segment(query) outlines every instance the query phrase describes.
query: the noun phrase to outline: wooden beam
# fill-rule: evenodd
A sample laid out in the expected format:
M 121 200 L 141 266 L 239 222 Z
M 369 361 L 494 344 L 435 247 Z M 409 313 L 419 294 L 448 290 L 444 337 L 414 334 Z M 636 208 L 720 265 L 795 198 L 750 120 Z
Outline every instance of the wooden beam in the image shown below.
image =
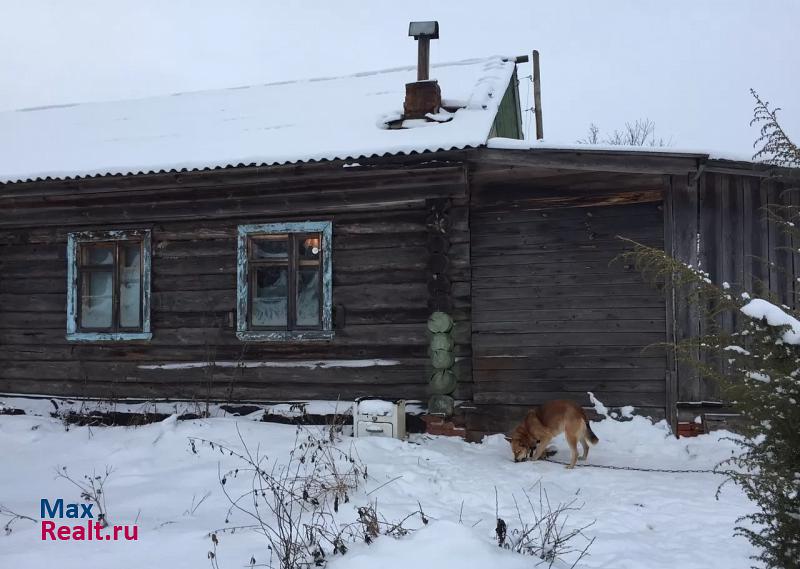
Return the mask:
M 698 194 L 696 185 L 690 182 L 691 176 L 670 176 L 665 181 L 667 192 L 665 198 L 665 218 L 664 223 L 665 249 L 672 257 L 692 266 L 698 267 L 697 235 L 698 231 Z M 684 287 L 675 288 L 667 282 L 667 342 L 677 343 L 699 335 L 700 329 L 698 307 L 688 301 L 689 291 Z M 673 432 L 677 432 L 677 403 L 680 395 L 685 401 L 687 394 L 692 400 L 699 391 L 699 374 L 695 366 L 691 363 L 678 360 L 674 349 L 669 349 L 668 354 L 668 366 L 666 392 L 666 410 Z M 691 356 L 696 360 L 700 357 L 695 349 Z
M 541 82 L 540 71 L 539 54 L 538 50 L 534 50 L 532 54 L 533 78 L 534 109 L 536 129 L 536 139 L 539 140 L 543 139 L 543 122 L 541 100 Z
M 356 159 L 298 162 L 287 164 L 259 165 L 255 164 L 186 170 L 165 170 L 156 172 L 127 175 L 115 174 L 29 181 L 9 183 L 0 183 L 0 197 L 12 197 L 36 195 L 70 194 L 80 192 L 105 191 L 168 188 L 176 185 L 195 186 L 245 183 L 249 181 L 267 182 L 318 176 L 340 176 L 344 166 L 350 166 L 345 170 L 348 176 L 393 169 L 412 170 L 419 168 L 428 169 L 460 165 L 466 157 L 465 150 L 451 151 L 424 152 L 400 155 L 361 157 Z M 353 165 L 354 160 L 358 162 L 358 166 Z
M 482 148 L 472 151 L 472 155 L 476 162 L 482 162 L 544 168 L 554 168 L 606 172 L 669 174 L 684 174 L 697 171 L 699 155 L 610 151 L 585 150 L 537 149 L 502 149 Z

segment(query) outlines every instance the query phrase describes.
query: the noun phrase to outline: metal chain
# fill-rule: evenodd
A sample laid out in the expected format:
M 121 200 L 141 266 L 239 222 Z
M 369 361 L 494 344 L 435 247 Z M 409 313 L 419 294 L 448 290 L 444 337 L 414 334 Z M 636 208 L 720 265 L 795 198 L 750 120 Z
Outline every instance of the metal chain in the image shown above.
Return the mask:
M 582 467 L 601 468 L 617 470 L 623 470 L 647 472 L 674 473 L 709 473 L 722 474 L 712 469 L 688 469 L 684 470 L 678 469 L 665 469 L 643 468 L 627 466 L 604 465 L 596 464 L 586 464 L 576 463 L 576 466 Z M 564 465 L 568 465 L 570 463 L 547 458 L 542 458 L 542 460 L 553 463 Z

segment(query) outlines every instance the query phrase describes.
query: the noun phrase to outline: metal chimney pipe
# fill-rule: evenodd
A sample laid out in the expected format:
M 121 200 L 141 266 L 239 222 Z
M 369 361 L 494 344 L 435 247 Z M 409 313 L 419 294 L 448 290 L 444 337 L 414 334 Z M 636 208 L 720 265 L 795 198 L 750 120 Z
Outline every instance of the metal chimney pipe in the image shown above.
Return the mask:
M 439 27 L 437 21 L 427 21 L 423 22 L 410 22 L 409 27 L 409 36 L 414 37 L 418 42 L 418 58 L 417 81 L 426 81 L 430 79 L 430 39 L 439 39 Z
M 418 40 L 418 58 L 417 81 L 425 81 L 429 79 L 430 48 L 430 39 L 426 37 L 420 37 Z

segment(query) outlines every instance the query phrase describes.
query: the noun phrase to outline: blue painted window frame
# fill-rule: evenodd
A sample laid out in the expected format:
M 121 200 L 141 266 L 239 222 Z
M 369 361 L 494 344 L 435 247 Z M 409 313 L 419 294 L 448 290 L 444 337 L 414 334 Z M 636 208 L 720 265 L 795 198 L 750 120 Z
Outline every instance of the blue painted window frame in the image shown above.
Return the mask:
M 243 342 L 296 342 L 332 340 L 334 336 L 332 316 L 332 221 L 305 221 L 297 222 L 255 224 L 240 225 L 238 229 L 237 258 L 237 337 Z M 248 240 L 251 236 L 293 233 L 321 233 L 322 310 L 320 330 L 252 330 L 248 328 L 249 298 Z
M 67 251 L 67 325 L 66 340 L 76 342 L 105 342 L 146 341 L 152 338 L 150 315 L 151 301 L 151 230 L 120 230 L 72 232 L 68 234 Z M 78 328 L 78 259 L 79 261 L 78 248 L 81 243 L 119 241 L 129 241 L 133 240 L 142 241 L 142 332 L 81 332 Z

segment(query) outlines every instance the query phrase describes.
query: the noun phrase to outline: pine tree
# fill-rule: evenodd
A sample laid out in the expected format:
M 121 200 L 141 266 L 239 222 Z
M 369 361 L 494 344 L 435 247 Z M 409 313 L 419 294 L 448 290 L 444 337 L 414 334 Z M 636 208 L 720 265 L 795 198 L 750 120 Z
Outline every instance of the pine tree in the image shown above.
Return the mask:
M 693 300 L 706 309 L 704 315 L 712 332 L 702 337 L 689 340 L 676 346 L 678 355 L 696 365 L 705 376 L 716 380 L 725 398 L 731 402 L 743 419 L 742 438 L 734 439 L 743 452 L 717 467 L 728 479 L 741 487 L 747 495 L 759 508 L 757 512 L 739 520 L 736 533 L 744 536 L 760 550 L 757 559 L 767 568 L 800 569 L 800 314 L 787 306 L 778 306 L 764 299 L 752 298 L 749 292 L 716 286 L 708 274 L 699 269 L 687 266 L 670 257 L 662 250 L 636 244 L 630 256 L 640 269 L 656 281 L 669 277 L 674 286 L 691 285 Z M 735 310 L 747 317 L 736 319 L 741 323 L 736 331 L 726 333 L 714 327 L 715 317 L 722 312 Z M 703 356 L 698 360 L 690 358 L 698 349 Z
M 735 532 L 746 537 L 759 551 L 753 559 L 768 568 L 800 569 L 800 311 L 776 304 L 752 291 L 716 285 L 709 274 L 696 267 L 687 266 L 660 250 L 635 243 L 632 252 L 627 255 L 648 278 L 656 282 L 671 281 L 673 286 L 691 291 L 688 301 L 697 303 L 706 324 L 707 335 L 692 339 L 675 346 L 677 354 L 699 368 L 704 376 L 716 380 L 724 396 L 743 418 L 742 438 L 735 439 L 742 452 L 717 467 L 730 481 L 741 487 L 758 508 L 755 513 L 739 519 Z M 761 146 L 754 158 L 778 167 L 771 175 L 782 178 L 788 188 L 793 186 L 791 177 L 798 174 L 785 168 L 800 166 L 800 153 L 781 127 L 773 110 L 752 91 L 757 103 L 752 124 L 762 124 L 756 146 Z M 800 209 L 797 205 L 770 209 L 767 213 L 771 221 L 788 234 L 800 238 Z M 719 328 L 717 316 L 725 311 L 738 313 L 736 329 L 728 332 Z M 701 353 L 699 360 L 691 355 Z
M 800 150 L 789 138 L 780 125 L 776 113 L 782 109 L 778 108 L 771 109 L 768 102 L 763 101 L 755 90 L 751 89 L 751 93 L 757 102 L 754 111 L 754 116 L 750 123 L 751 127 L 756 124 L 761 125 L 759 135 L 754 144 L 758 151 L 754 154 L 753 159 L 777 166 L 788 167 L 800 167 Z

